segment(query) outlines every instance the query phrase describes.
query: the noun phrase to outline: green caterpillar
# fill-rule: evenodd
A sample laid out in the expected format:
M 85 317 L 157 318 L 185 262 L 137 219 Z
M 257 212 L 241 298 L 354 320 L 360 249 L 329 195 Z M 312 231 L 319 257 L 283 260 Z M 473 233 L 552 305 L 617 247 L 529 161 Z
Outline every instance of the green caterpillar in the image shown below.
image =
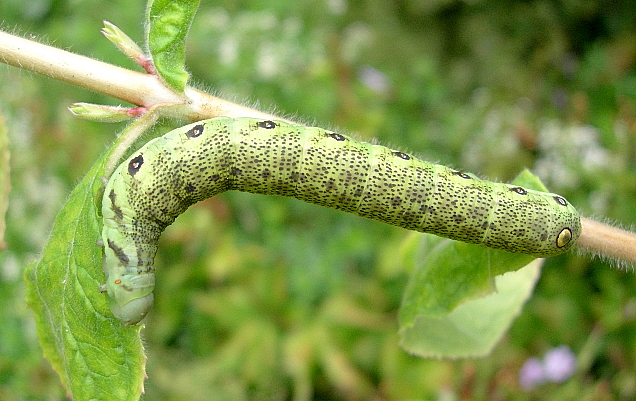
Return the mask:
M 405 228 L 512 252 L 542 257 L 557 255 L 569 249 L 580 236 L 581 226 L 578 212 L 561 196 L 479 179 L 473 175 L 417 159 L 410 155 L 381 146 L 356 141 L 347 136 L 322 129 L 251 118 L 229 118 L 221 117 L 202 121 L 179 128 L 149 142 L 116 169 L 106 186 L 102 203 L 104 256 L 106 283 L 99 288 L 109 294 L 112 312 L 126 325 L 138 324 L 153 304 L 154 261 L 159 234 L 193 203 L 229 190 L 294 197 L 307 202 L 337 209 Z

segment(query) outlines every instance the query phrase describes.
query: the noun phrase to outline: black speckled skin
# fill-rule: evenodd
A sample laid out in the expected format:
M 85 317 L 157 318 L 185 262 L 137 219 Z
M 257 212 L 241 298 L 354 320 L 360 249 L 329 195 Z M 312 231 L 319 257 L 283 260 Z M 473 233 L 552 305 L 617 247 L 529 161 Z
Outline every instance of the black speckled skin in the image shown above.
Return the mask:
M 198 122 L 174 130 L 148 143 L 117 168 L 106 186 L 103 203 L 106 284 L 114 313 L 127 324 L 135 324 L 144 317 L 151 304 L 154 285 L 153 263 L 158 239 L 165 227 L 192 204 L 228 190 L 235 190 L 264 194 L 291 196 L 307 202 L 337 209 L 405 228 L 508 251 L 542 257 L 553 256 L 566 251 L 576 242 L 581 230 L 578 212 L 564 199 L 553 194 L 527 190 L 512 185 L 481 180 L 472 175 L 420 160 L 409 155 L 380 146 L 356 141 L 347 136 L 317 128 L 311 128 L 275 121 L 266 121 L 250 118 L 227 118 L 223 117 Z

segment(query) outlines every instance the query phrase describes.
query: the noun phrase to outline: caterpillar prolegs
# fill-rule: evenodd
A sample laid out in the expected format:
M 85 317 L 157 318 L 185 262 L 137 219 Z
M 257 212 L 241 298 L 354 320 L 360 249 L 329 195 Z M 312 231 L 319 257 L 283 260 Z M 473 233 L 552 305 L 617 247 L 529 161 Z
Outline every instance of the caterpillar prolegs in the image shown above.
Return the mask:
M 149 142 L 116 169 L 106 186 L 102 204 L 106 283 L 101 288 L 109 294 L 112 312 L 126 325 L 137 324 L 147 313 L 153 304 L 154 262 L 158 239 L 163 230 L 192 204 L 228 190 L 236 190 L 262 194 L 290 196 L 310 203 L 333 208 L 401 227 L 497 249 L 541 257 L 553 256 L 566 251 L 576 242 L 581 230 L 579 214 L 563 197 L 507 184 L 482 180 L 473 175 L 420 160 L 408 154 L 381 146 L 357 141 L 347 136 L 322 129 L 259 119 L 222 117 L 202 121 L 179 128 Z

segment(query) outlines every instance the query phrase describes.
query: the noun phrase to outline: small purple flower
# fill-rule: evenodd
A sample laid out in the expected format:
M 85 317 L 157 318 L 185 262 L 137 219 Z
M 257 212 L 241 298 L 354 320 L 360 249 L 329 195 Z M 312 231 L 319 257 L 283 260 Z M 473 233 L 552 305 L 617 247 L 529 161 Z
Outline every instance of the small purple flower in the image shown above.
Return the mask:
M 574 374 L 576 367 L 576 357 L 567 345 L 563 345 L 552 349 L 547 352 L 542 360 L 535 357 L 527 359 L 519 372 L 519 381 L 520 385 L 524 390 L 529 391 L 538 385 L 548 382 L 562 383 L 568 379 Z
M 576 368 L 576 357 L 567 345 L 563 345 L 549 350 L 544 357 L 544 368 L 546 379 L 550 381 L 560 383 L 565 381 L 573 375 Z
M 545 375 L 542 362 L 536 357 L 531 358 L 527 359 L 521 368 L 519 374 L 519 382 L 522 388 L 527 391 L 532 390 L 536 386 L 546 381 Z

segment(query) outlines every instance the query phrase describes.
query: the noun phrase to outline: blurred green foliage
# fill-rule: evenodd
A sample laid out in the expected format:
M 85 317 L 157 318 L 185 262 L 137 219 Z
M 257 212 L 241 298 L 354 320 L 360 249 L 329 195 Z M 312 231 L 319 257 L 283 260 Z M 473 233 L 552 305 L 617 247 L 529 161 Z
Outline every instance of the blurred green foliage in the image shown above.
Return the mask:
M 160 243 L 155 308 L 143 333 L 149 357 L 146 400 L 336 399 L 608 399 L 636 399 L 636 280 L 632 268 L 624 270 L 573 253 L 547 260 L 535 293 L 491 357 L 460 361 L 423 360 L 407 356 L 397 345 L 397 312 L 407 280 L 403 250 L 412 233 L 285 198 L 229 193 L 194 206 L 166 231 Z M 584 214 L 631 226 L 636 212 L 636 7 L 631 1 L 466 1 L 366 0 L 203 1 L 190 32 L 187 63 L 194 80 L 201 87 L 247 103 L 258 102 L 262 108 L 327 127 L 340 127 L 359 135 L 492 178 L 510 180 L 524 167 L 530 167 L 552 190 L 565 196 Z M 10 132 L 12 188 L 7 223 L 7 248 L 0 256 L 0 400 L 65 399 L 58 379 L 41 356 L 30 312 L 26 309 L 21 271 L 36 257 L 67 194 L 122 126 L 91 123 L 71 118 L 65 107 L 76 101 L 114 104 L 113 100 L 10 67 L 0 69 L 0 106 Z M 133 65 L 100 35 L 103 19 L 114 23 L 135 39 L 143 39 L 143 1 L 4 0 L 0 5 L 4 29 L 133 69 Z M 524 361 L 564 343 L 579 357 L 576 375 L 564 384 L 546 384 L 526 394 L 519 386 L 517 374 Z

